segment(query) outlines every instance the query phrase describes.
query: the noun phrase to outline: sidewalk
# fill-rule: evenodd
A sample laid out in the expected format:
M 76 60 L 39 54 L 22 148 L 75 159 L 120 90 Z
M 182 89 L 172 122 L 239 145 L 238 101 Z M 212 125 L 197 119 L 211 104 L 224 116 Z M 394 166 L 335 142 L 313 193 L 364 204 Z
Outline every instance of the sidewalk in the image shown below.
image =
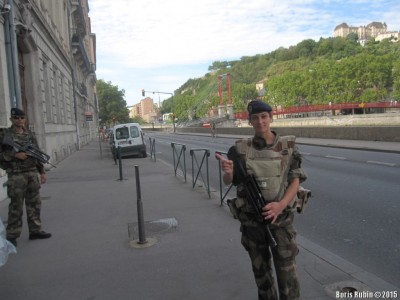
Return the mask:
M 219 207 L 219 195 L 213 194 L 210 200 L 205 189 L 200 187 L 192 188 L 189 178 L 186 184 L 181 177 L 175 177 L 173 167 L 159 160 L 155 162 L 148 158 L 123 159 L 123 181 L 119 180 L 119 169 L 113 162 L 107 143 L 102 143 L 103 154 L 100 158 L 99 143 L 94 142 L 64 160 L 48 173 L 48 182 L 41 188 L 43 229 L 54 234 L 49 240 L 29 241 L 25 219 L 23 233 L 18 242 L 18 253 L 9 256 L 9 260 L 0 270 L 0 299 L 15 300 L 61 300 L 90 299 L 102 300 L 157 299 L 177 300 L 186 299 L 235 299 L 239 300 L 258 299 L 249 258 L 240 243 L 239 223 L 231 217 L 227 207 Z M 347 287 L 351 287 L 361 291 L 397 291 L 397 288 L 313 243 L 299 235 L 298 240 L 300 251 L 297 261 L 303 299 L 335 299 L 336 293 Z M 145 226 L 146 244 L 138 244 L 137 199 L 135 171 L 135 165 L 139 166 L 141 193 Z M 3 221 L 7 219 L 7 201 L 1 201 L 0 206 L 0 215 Z

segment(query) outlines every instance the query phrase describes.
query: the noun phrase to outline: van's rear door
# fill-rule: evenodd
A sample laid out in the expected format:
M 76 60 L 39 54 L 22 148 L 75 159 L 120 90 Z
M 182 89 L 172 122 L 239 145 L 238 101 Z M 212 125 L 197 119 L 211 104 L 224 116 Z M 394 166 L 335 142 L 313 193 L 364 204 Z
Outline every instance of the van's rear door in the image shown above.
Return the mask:
M 143 144 L 141 132 L 138 126 L 135 125 L 131 125 L 130 128 L 130 135 L 131 145 L 139 145 Z

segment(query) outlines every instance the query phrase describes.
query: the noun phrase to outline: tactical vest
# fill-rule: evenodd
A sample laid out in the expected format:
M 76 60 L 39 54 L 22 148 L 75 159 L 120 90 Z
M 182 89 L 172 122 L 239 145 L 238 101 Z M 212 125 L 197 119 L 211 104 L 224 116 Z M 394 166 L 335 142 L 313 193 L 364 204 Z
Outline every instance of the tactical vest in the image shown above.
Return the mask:
M 277 139 L 271 147 L 259 150 L 253 147 L 252 143 L 252 139 L 245 140 L 245 139 L 237 141 L 236 144 L 237 149 L 240 155 L 245 158 L 246 164 L 246 170 L 249 175 L 254 175 L 257 181 L 264 198 L 268 201 L 280 201 L 282 198 L 287 187 L 287 177 L 290 166 L 289 166 L 293 152 L 295 143 L 295 136 L 282 136 Z

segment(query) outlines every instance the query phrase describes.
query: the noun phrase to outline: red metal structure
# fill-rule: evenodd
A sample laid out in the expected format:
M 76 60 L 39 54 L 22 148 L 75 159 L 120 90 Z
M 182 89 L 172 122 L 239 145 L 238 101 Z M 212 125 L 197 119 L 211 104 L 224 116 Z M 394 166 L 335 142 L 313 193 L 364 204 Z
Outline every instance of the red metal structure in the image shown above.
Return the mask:
M 230 73 L 227 73 L 226 78 L 227 76 L 227 86 L 228 100 L 228 104 L 232 104 L 231 93 L 231 86 L 230 77 Z
M 222 75 L 219 75 L 218 78 L 218 89 L 219 99 L 220 97 L 219 105 L 223 105 L 222 90 Z
M 228 104 L 232 104 L 231 93 L 231 86 L 230 77 L 230 73 L 225 73 L 227 74 L 222 74 L 218 76 L 218 93 L 220 101 L 219 100 L 219 105 L 223 106 L 223 102 L 222 83 L 222 79 L 225 75 L 226 77 L 227 88 L 228 98 Z

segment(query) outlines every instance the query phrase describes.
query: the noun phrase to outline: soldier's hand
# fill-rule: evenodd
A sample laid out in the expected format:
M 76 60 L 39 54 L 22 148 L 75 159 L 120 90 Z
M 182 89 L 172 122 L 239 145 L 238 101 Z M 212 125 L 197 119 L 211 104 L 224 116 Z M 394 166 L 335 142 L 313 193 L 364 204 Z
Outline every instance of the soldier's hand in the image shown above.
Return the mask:
M 41 184 L 42 184 L 46 183 L 47 179 L 47 178 L 46 174 L 40 174 L 40 180 Z
M 266 220 L 271 220 L 271 223 L 274 223 L 285 207 L 283 206 L 281 202 L 271 202 L 264 206 L 263 208 L 263 212 L 262 214 Z
M 25 160 L 29 157 L 28 156 L 25 152 L 19 152 L 15 154 L 15 157 L 21 160 Z
M 220 161 L 220 165 L 222 169 L 225 174 L 233 174 L 233 161 L 228 159 L 227 159 L 221 155 L 217 153 L 215 155 L 216 159 Z

